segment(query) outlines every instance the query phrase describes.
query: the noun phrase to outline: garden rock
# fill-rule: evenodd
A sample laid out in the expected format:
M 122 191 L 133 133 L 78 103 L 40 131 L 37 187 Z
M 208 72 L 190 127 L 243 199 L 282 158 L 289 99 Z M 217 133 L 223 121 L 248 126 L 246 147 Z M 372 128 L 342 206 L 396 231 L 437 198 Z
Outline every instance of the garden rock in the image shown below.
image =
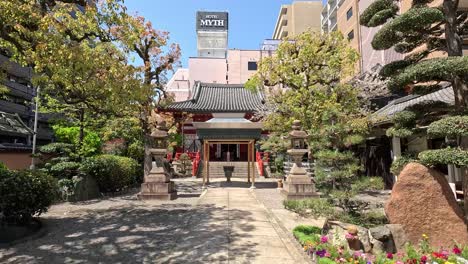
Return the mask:
M 372 248 L 371 252 L 373 255 L 377 255 L 382 253 L 385 252 L 386 252 L 384 245 L 384 243 L 372 237 L 370 237 L 370 243 L 372 244 Z
M 344 223 L 337 221 L 326 221 L 324 229 L 328 230 L 328 234 L 330 234 L 331 240 L 334 245 L 347 245 L 348 241 L 346 240 L 345 236 L 348 232 L 347 230 L 350 224 Z M 366 253 L 371 251 L 372 247 L 370 242 L 369 233 L 368 229 L 364 228 L 365 227 L 356 226 L 358 230 L 358 236 L 361 243 L 361 249 Z
M 431 246 L 436 247 L 444 246 L 452 244 L 454 240 L 462 244 L 468 244 L 468 233 L 467 228 L 464 222 L 462 210 L 458 205 L 444 175 L 434 170 L 417 163 L 409 163 L 402 171 L 399 176 L 399 179 L 393 188 L 391 197 L 385 207 L 386 214 L 391 224 L 401 224 L 410 242 L 417 244 L 421 239 L 423 234 L 428 235 Z
M 391 252 L 394 253 L 398 251 L 403 251 L 405 248 L 405 244 L 409 242 L 408 237 L 407 237 L 402 225 L 398 224 L 387 224 L 386 227 L 390 230 L 392 238 L 392 243 L 388 245 L 394 247 L 392 248 L 386 248 L 387 252 Z
M 74 176 L 72 181 L 76 182 L 73 197 L 72 195 L 72 200 L 75 201 L 83 201 L 97 198 L 101 196 L 96 180 L 91 176 L 87 175 L 83 176 Z
M 386 241 L 386 240 L 390 239 L 391 233 L 389 229 L 385 226 L 377 226 L 379 227 L 374 227 L 369 229 L 370 234 L 373 238 L 382 242 Z
M 371 242 L 373 246 L 373 252 L 380 251 L 380 252 L 395 253 L 396 251 L 394 240 L 390 229 L 387 224 L 386 226 L 381 226 L 370 228 L 369 231 Z M 407 242 L 406 238 L 404 242 L 402 245 Z M 404 235 L 404 230 L 403 233 Z

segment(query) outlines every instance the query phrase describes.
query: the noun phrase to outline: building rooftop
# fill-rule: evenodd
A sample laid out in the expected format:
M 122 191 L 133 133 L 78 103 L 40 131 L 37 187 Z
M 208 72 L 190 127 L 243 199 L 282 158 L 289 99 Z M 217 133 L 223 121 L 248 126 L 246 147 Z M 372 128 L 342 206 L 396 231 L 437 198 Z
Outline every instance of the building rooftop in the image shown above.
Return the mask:
M 247 90 L 242 84 L 228 84 L 206 83 L 197 82 L 192 96 L 189 100 L 173 103 L 164 108 L 164 110 L 197 113 L 250 113 L 255 112 L 263 108 L 264 102 L 264 98 L 262 94 Z
M 0 135 L 15 136 L 27 136 L 33 134 L 33 132 L 30 128 L 26 126 L 21 119 L 18 114 L 12 114 L 4 112 L 0 112 Z
M 442 102 L 453 106 L 455 102 L 453 90 L 452 86 L 448 86 L 442 89 L 435 92 L 424 95 L 409 95 L 392 101 L 385 106 L 374 113 L 373 116 L 377 118 L 381 118 L 388 119 L 396 113 L 400 112 L 412 106 L 423 103 L 434 102 Z

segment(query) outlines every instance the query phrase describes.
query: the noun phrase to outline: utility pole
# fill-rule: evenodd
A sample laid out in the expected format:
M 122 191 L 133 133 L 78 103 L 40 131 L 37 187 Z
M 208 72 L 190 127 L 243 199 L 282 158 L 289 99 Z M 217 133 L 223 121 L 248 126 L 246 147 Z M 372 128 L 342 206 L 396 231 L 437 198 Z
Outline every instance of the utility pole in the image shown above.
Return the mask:
M 36 150 L 37 130 L 38 116 L 39 104 L 40 98 L 39 100 L 40 92 L 40 86 L 38 86 L 36 91 L 35 104 L 35 108 L 34 127 L 33 133 L 32 152 L 32 162 L 30 168 L 31 169 L 35 169 L 35 160 Z

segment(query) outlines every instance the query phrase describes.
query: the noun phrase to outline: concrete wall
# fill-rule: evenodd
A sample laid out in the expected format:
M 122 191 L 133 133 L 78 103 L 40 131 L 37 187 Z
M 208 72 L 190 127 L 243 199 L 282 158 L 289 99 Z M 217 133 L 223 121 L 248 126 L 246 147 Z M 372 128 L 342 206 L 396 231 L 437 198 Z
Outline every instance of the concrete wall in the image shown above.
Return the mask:
M 31 156 L 30 158 L 31 152 L 29 151 L 27 152 L 0 152 L 0 162 L 4 163 L 8 168 L 14 170 L 27 169 L 30 167 L 31 163 Z
M 428 149 L 428 145 L 427 136 L 419 135 L 417 136 L 413 136 L 408 138 L 408 151 L 411 152 L 418 153 L 424 151 Z
M 321 15 L 322 5 L 321 1 L 296 1 L 289 5 L 282 5 L 279 12 L 278 17 L 273 33 L 272 38 L 275 39 L 281 39 L 288 36 L 294 36 L 299 34 L 309 29 L 314 30 L 319 32 L 321 27 Z
M 298 35 L 299 34 L 310 29 L 315 31 L 320 32 L 321 22 L 320 20 L 321 16 L 322 5 L 321 1 L 309 1 L 305 2 L 295 2 L 292 4 L 291 11 L 292 11 L 291 28 L 292 28 L 290 36 Z
M 228 53 L 227 64 L 228 62 L 228 84 L 242 84 L 246 82 L 256 71 L 248 70 L 248 62 L 258 62 L 261 57 L 261 52 L 258 50 L 229 50 Z
M 211 83 L 226 83 L 226 59 L 222 58 L 200 58 L 189 58 L 189 83 L 193 86 L 196 81 L 206 82 Z
M 350 46 L 356 50 L 357 52 L 361 53 L 360 46 L 360 42 L 359 17 L 359 9 L 357 0 L 344 0 L 340 6 L 337 11 L 337 27 L 340 32 L 350 41 Z M 359 60 L 355 67 L 355 72 L 359 73 L 361 69 L 361 64 Z M 352 15 L 348 20 L 347 15 L 348 10 L 352 10 Z M 354 36 L 352 39 L 348 39 L 351 32 L 353 32 Z

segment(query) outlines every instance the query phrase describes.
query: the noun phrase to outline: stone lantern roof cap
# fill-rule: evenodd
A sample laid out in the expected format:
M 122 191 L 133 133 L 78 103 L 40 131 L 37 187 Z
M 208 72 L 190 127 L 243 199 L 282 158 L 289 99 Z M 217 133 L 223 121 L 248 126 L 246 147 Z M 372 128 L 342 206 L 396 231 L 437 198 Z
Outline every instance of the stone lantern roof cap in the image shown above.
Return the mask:
M 289 133 L 289 137 L 291 138 L 295 138 L 302 139 L 308 138 L 308 134 L 305 131 L 301 130 L 301 122 L 298 120 L 294 120 L 293 123 L 292 128 L 293 130 Z
M 166 126 L 166 122 L 164 120 L 157 125 L 156 130 L 155 130 L 151 133 L 151 137 L 160 139 L 165 138 L 168 136 L 167 130 L 168 132 L 168 130 Z

